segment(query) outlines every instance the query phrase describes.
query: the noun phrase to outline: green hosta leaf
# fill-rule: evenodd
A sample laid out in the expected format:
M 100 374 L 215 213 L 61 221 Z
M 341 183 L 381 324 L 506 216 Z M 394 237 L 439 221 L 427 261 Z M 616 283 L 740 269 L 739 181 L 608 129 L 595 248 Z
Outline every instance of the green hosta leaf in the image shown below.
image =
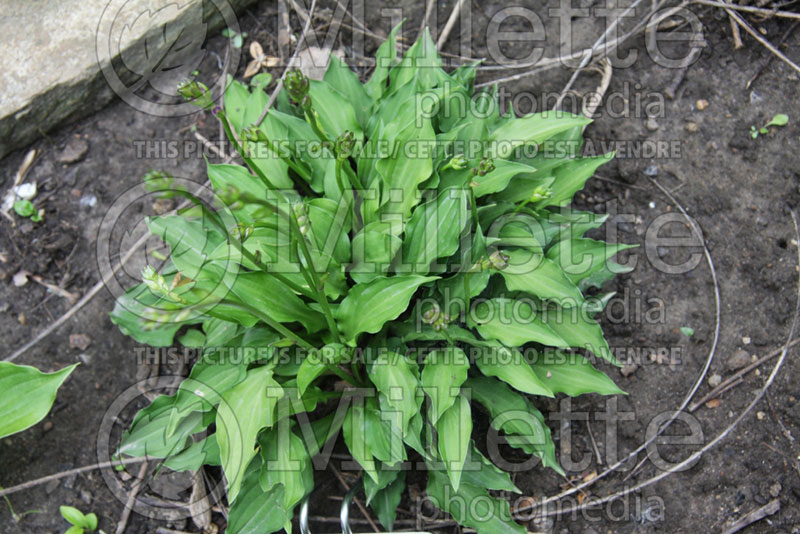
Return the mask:
M 190 220 L 182 216 L 167 216 L 163 217 L 148 218 L 147 223 L 151 233 L 157 235 L 170 246 L 170 259 L 185 278 L 197 280 L 202 277 L 216 279 L 220 278 L 219 272 L 232 267 L 225 257 L 218 262 L 214 271 L 209 270 L 210 265 L 209 256 L 225 239 L 214 224 L 209 219 L 197 220 Z M 236 275 L 234 270 L 230 275 Z
M 228 187 L 232 187 L 236 189 L 241 193 L 247 193 L 259 198 L 265 199 L 267 189 L 263 182 L 257 177 L 248 172 L 246 168 L 240 165 L 218 164 L 207 164 L 207 174 L 215 190 L 219 192 L 224 192 Z
M 555 169 L 554 174 L 555 179 L 551 187 L 551 196 L 545 200 L 536 203 L 536 207 L 559 206 L 567 203 L 571 200 L 575 193 L 583 188 L 585 183 L 594 173 L 598 167 L 613 159 L 615 153 L 610 153 L 605 155 L 591 158 L 580 158 L 569 162 Z
M 351 454 L 355 460 L 377 484 L 380 480 L 377 472 L 377 468 L 372 451 L 368 443 L 365 430 L 367 426 L 366 417 L 366 404 L 363 399 L 354 398 L 345 418 L 342 429 L 345 442 Z
M 379 99 L 384 93 L 387 88 L 387 82 L 389 75 L 389 71 L 396 61 L 397 53 L 396 48 L 395 37 L 402 24 L 401 21 L 390 33 L 386 41 L 380 45 L 376 54 L 376 66 L 369 81 L 364 85 L 365 89 L 373 100 Z
M 53 373 L 43 373 L 34 367 L 19 365 L 8 362 L 0 362 L 0 426 L 0 438 L 22 431 L 40 421 L 46 416 L 53 404 L 58 389 L 75 368 L 77 363 Z
M 418 407 L 416 398 L 418 381 L 410 369 L 408 363 L 402 355 L 392 352 L 381 351 L 371 366 L 370 379 L 375 385 L 380 395 L 379 399 L 382 411 L 386 415 L 391 414 L 396 421 L 397 427 L 401 429 L 402 435 L 405 436 L 409 421 L 417 411 Z
M 552 356 L 542 356 L 535 362 L 531 364 L 534 371 L 541 380 L 555 393 L 565 393 L 571 396 L 576 396 L 586 393 L 597 393 L 606 395 L 625 394 L 606 374 L 594 368 L 589 360 L 577 354 L 566 354 L 562 353 Z
M 496 143 L 496 149 L 493 157 L 499 159 L 505 159 L 511 156 L 515 148 L 527 144 L 540 144 L 554 135 L 577 126 L 583 126 L 588 124 L 592 121 L 586 118 L 572 115 L 562 112 L 549 111 L 529 115 L 506 123 L 491 132 L 489 140 Z
M 260 429 L 273 426 L 275 405 L 282 392 L 282 388 L 272 377 L 272 370 L 268 367 L 260 367 L 248 371 L 247 377 L 224 395 L 216 415 L 217 436 L 222 464 L 228 483 L 229 499 L 235 502 L 248 465 L 255 455 L 256 438 Z
M 342 330 L 349 344 L 355 346 L 355 341 L 359 334 L 364 332 L 375 333 L 379 331 L 386 322 L 395 318 L 407 309 L 410 300 L 416 290 L 423 284 L 437 279 L 439 277 L 428 277 L 413 275 L 407 275 L 376 279 L 371 282 L 356 284 L 342 302 L 336 313 L 336 317 Z
M 378 401 L 373 397 L 366 397 L 365 402 L 365 424 L 364 433 L 367 447 L 375 458 L 388 465 L 393 465 L 403 461 L 407 458 L 403 443 L 403 437 L 397 410 L 386 411 L 384 406 L 379 407 Z
M 259 438 L 262 462 L 259 482 L 262 489 L 266 492 L 278 485 L 282 485 L 284 489 L 283 496 L 283 506 L 290 511 L 302 498 L 313 490 L 313 469 L 309 455 L 300 437 L 290 430 L 287 420 L 285 425 L 280 423 L 276 428 L 263 432 Z
M 539 254 L 525 250 L 506 251 L 509 258 L 507 267 L 501 271 L 509 291 L 522 291 L 543 299 L 549 299 L 554 300 L 564 305 L 576 306 L 583 302 L 583 295 L 577 287 L 563 272 L 555 263 Z
M 506 347 L 498 342 L 491 342 L 484 348 L 488 350 L 480 350 L 475 359 L 477 366 L 484 375 L 498 378 L 520 391 L 532 394 L 553 397 L 553 393 L 533 371 L 523 356 L 518 350 Z
M 234 129 L 240 131 L 244 125 L 243 118 L 247 102 L 250 96 L 250 92 L 244 84 L 232 80 L 227 86 L 224 97 L 224 109 Z
M 353 264 L 350 269 L 350 276 L 358 283 L 370 282 L 378 278 L 381 273 L 387 272 L 395 255 L 402 245 L 402 241 L 398 234 L 403 230 L 396 224 L 381 221 L 367 224 L 353 238 L 352 247 Z
M 472 418 L 470 404 L 465 396 L 459 394 L 454 404 L 443 413 L 435 425 L 438 436 L 438 451 L 447 471 L 449 478 L 454 490 L 458 491 L 468 451 L 472 429 Z
M 470 469 L 466 469 L 462 478 L 463 482 L 490 490 L 511 492 L 519 494 L 523 492 L 513 483 L 509 474 L 496 466 L 477 449 L 474 441 L 471 440 L 469 450 L 469 462 Z
M 479 472 L 465 471 L 465 478 L 457 491 L 453 488 L 447 476 L 439 470 L 430 470 L 427 491 L 428 495 L 436 506 L 450 514 L 460 524 L 466 527 L 476 529 L 479 534 L 526 534 L 525 528 L 511 520 L 510 506 L 508 500 L 492 497 L 487 490 L 487 486 L 483 484 L 484 478 L 483 469 L 491 469 L 485 466 Z M 469 475 L 470 481 L 465 480 Z
M 399 214 L 406 218 L 412 208 L 419 200 L 418 186 L 432 175 L 433 170 L 432 159 L 422 152 L 431 146 L 436 136 L 429 118 L 421 117 L 416 121 L 412 121 L 403 131 L 392 131 L 388 128 L 394 124 L 387 125 L 385 141 L 392 147 L 393 157 L 380 158 L 376 163 L 376 169 L 382 178 L 383 188 L 381 198 L 382 214 Z
M 138 413 L 128 430 L 124 433 L 117 454 L 136 457 L 149 456 L 160 458 L 165 458 L 176 454 L 185 449 L 190 437 L 209 425 L 213 420 L 213 416 L 208 417 L 199 412 L 193 412 L 183 417 L 177 418 L 176 396 L 158 396 L 147 408 Z M 176 422 L 171 424 L 174 417 Z
M 430 30 L 426 27 L 421 36 L 407 51 L 399 65 L 393 68 L 390 73 L 390 92 L 395 91 L 418 76 L 423 82 L 423 89 L 429 89 L 435 86 L 443 71 L 440 74 L 442 62 L 435 45 L 430 34 Z
M 476 176 L 471 179 L 477 184 L 473 189 L 477 197 L 499 192 L 505 190 L 512 178 L 529 176 L 535 173 L 536 169 L 526 164 L 505 160 L 498 160 L 494 162 L 496 169 L 484 176 Z
M 311 353 L 303 360 L 297 373 L 297 385 L 301 395 L 305 392 L 308 387 L 316 378 L 320 376 L 332 365 L 338 364 L 347 355 L 343 345 L 337 343 L 333 343 L 324 346 L 318 351 Z
M 536 342 L 546 345 L 561 347 L 568 347 L 566 341 L 546 323 L 541 318 L 539 312 L 524 300 L 517 300 L 502 298 L 497 298 L 478 303 L 470 313 L 468 324 L 475 327 L 484 339 L 495 339 L 512 346 L 521 346 L 530 342 Z
M 167 435 L 171 435 L 182 419 L 188 413 L 192 411 L 208 410 L 218 404 L 223 394 L 246 378 L 247 363 L 214 352 L 204 355 L 193 367 L 189 377 L 180 384 L 176 397 L 175 408 L 171 413 L 171 419 L 167 429 Z
M 365 127 L 368 118 L 367 114 L 372 104 L 365 87 L 359 80 L 357 75 L 335 55 L 331 55 L 329 64 L 324 76 L 324 81 L 343 95 L 346 95 L 348 99 L 353 105 L 357 121 L 361 127 Z
M 621 366 L 620 362 L 614 357 L 605 338 L 601 327 L 590 315 L 593 311 L 585 305 L 568 308 L 548 306 L 541 312 L 542 319 L 553 331 L 565 340 L 567 346 L 575 348 L 582 348 L 587 350 L 617 366 Z
M 308 201 L 308 215 L 311 225 L 312 234 L 314 239 L 309 239 L 312 250 L 316 250 L 325 261 L 314 260 L 314 264 L 322 271 L 327 270 L 330 259 L 334 259 L 337 263 L 344 264 L 350 260 L 350 243 L 347 235 L 350 225 L 348 205 L 343 202 L 339 203 L 327 198 L 318 198 Z
M 184 322 L 168 322 L 160 325 L 156 328 L 145 328 L 142 323 L 142 318 L 148 308 L 168 308 L 170 304 L 167 300 L 156 295 L 144 284 L 138 284 L 119 296 L 110 315 L 111 321 L 119 327 L 123 334 L 127 335 L 141 343 L 156 347 L 166 347 L 172 345 L 174 337 L 177 331 L 186 324 L 190 324 L 198 321 L 192 320 Z
M 406 235 L 403 243 L 402 270 L 409 270 L 425 274 L 429 273 L 431 263 L 439 258 L 452 256 L 459 248 L 459 238 L 468 221 L 466 190 L 451 188 L 440 192 L 438 197 L 416 207 L 406 227 Z
M 461 385 L 466 379 L 469 368 L 469 361 L 461 349 L 454 347 L 431 352 L 426 359 L 421 376 L 421 382 L 425 392 L 430 398 L 432 403 L 431 422 L 436 423 L 442 414 L 452 406 L 459 394 Z
M 406 475 L 405 471 L 389 471 L 394 474 L 393 480 L 384 487 L 375 490 L 374 495 L 370 497 L 371 492 L 369 488 L 373 485 L 369 477 L 364 479 L 365 493 L 367 493 L 368 499 L 367 503 L 372 507 L 381 523 L 388 532 L 392 532 L 396 514 L 396 510 L 400 503 L 405 486 L 405 481 Z
M 261 487 L 259 481 L 261 465 L 257 458 L 248 469 L 241 486 L 241 490 L 237 500 L 232 503 L 228 517 L 228 523 L 225 534 L 268 534 L 282 529 L 290 518 L 290 515 L 283 505 L 283 500 L 284 486 L 278 485 L 265 492 Z
M 464 384 L 465 390 L 471 392 L 472 398 L 486 408 L 490 414 L 492 427 L 503 432 L 509 445 L 541 458 L 543 466 L 554 468 L 559 474 L 565 474 L 557 460 L 550 430 L 545 423 L 544 417 L 525 396 L 513 391 L 505 384 L 492 378 L 476 376 L 471 378 Z
M 216 466 L 221 464 L 219 447 L 216 440 L 216 435 L 212 434 L 205 439 L 195 442 L 177 455 L 171 456 L 164 461 L 164 465 L 174 471 L 197 471 L 202 465 L 212 465 Z
M 240 273 L 230 286 L 231 293 L 241 302 L 256 308 L 278 322 L 300 322 L 310 332 L 318 331 L 325 326 L 324 316 L 319 312 L 313 310 L 299 297 L 283 284 L 270 275 L 263 272 Z
M 546 257 L 556 263 L 573 283 L 578 284 L 583 280 L 590 277 L 605 268 L 619 273 L 630 272 L 630 268 L 620 266 L 609 260 L 620 251 L 632 248 L 637 245 L 619 244 L 613 244 L 585 238 L 580 239 L 564 240 L 555 243 L 547 252 Z
M 309 94 L 316 112 L 325 131 L 331 139 L 335 139 L 347 130 L 351 131 L 359 139 L 363 138 L 363 131 L 357 120 L 355 111 L 349 100 L 350 96 L 345 96 L 327 83 L 311 80 Z

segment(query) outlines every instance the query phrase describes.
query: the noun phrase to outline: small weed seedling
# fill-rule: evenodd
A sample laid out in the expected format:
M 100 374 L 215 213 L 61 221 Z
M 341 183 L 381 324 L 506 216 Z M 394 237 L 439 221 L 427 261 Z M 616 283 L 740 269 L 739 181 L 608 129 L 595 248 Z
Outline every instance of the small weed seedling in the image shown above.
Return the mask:
M 60 513 L 72 526 L 65 531 L 65 534 L 83 534 L 86 532 L 93 532 L 97 529 L 98 523 L 97 517 L 94 513 L 84 514 L 79 510 L 70 506 L 62 505 L 60 508 Z
M 785 126 L 789 121 L 788 115 L 784 114 L 776 114 L 771 120 L 762 127 L 758 129 L 754 126 L 751 125 L 750 134 L 753 139 L 757 139 L 759 135 L 764 135 L 768 133 L 768 128 L 771 126 Z

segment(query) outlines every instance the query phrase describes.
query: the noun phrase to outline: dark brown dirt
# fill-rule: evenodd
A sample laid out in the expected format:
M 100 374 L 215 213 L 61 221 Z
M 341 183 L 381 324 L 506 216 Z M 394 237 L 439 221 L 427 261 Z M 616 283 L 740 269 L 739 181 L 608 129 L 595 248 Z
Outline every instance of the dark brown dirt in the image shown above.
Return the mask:
M 561 451 L 570 451 L 576 479 L 603 471 L 613 455 L 621 459 L 642 442 L 656 417 L 678 407 L 699 376 L 714 341 L 716 311 L 711 273 L 704 259 L 691 271 L 672 275 L 657 269 L 652 258 L 679 265 L 702 248 L 644 247 L 647 231 L 658 217 L 680 212 L 642 172 L 650 168 L 700 226 L 716 267 L 721 299 L 719 343 L 709 373 L 729 377 L 732 357 L 762 356 L 787 342 L 797 299 L 797 247 L 789 209 L 797 208 L 800 161 L 796 73 L 775 59 L 748 90 L 744 86 L 768 54 L 750 38 L 742 50 L 733 50 L 728 21 L 711 8 L 699 10 L 708 47 L 689 69 L 673 100 L 661 97 L 676 77 L 676 70 L 659 67 L 647 57 L 641 37 L 630 44 L 640 57 L 631 67 L 615 69 L 607 95 L 620 94 L 616 104 L 629 112 L 605 110 L 585 133 L 593 142 L 673 143 L 669 157 L 621 157 L 602 168 L 576 202 L 582 208 L 611 213 L 608 226 L 620 241 L 644 245 L 627 255 L 637 261 L 635 271 L 612 280 L 605 289 L 619 292 L 618 314 L 626 306 L 628 316 L 604 316 L 603 326 L 611 345 L 626 354 L 654 351 L 629 377 L 607 367 L 611 377 L 629 394 L 617 400 L 617 429 L 601 420 L 607 400 L 591 394 L 571 400 L 572 421 L 549 420 Z M 150 116 L 119 103 L 34 144 L 42 152 L 27 178 L 41 186 L 37 203 L 47 210 L 43 224 L 17 219 L 16 228 L 4 221 L 0 230 L 0 330 L 7 355 L 68 310 L 70 303 L 32 281 L 15 288 L 12 275 L 24 269 L 81 296 L 100 279 L 96 255 L 97 233 L 106 210 L 149 169 L 158 167 L 201 184 L 205 162 L 194 154 L 165 159 L 137 157 L 136 140 L 194 141 L 191 125 L 213 140 L 219 135 L 211 115 L 166 119 Z M 800 365 L 792 349 L 768 394 L 733 432 L 694 465 L 607 507 L 529 524 L 530 532 L 720 532 L 725 524 L 778 498 L 781 511 L 747 528 L 746 533 L 800 532 L 800 444 L 800 406 L 796 384 Z M 17 361 L 49 371 L 82 362 L 60 392 L 52 413 L 36 427 L 0 442 L 0 482 L 6 487 L 97 460 L 96 445 L 101 420 L 113 401 L 143 374 L 136 362 L 135 343 L 121 334 L 108 318 L 114 297 L 105 289 L 86 308 Z M 62 532 L 67 526 L 57 513 L 61 503 L 96 512 L 106 533 L 113 531 L 123 508 L 96 471 L 10 496 L 15 511 L 39 510 L 15 523 L 6 509 L 0 507 L 0 533 Z M 689 445 L 661 445 L 656 452 L 675 465 L 721 433 L 748 404 L 771 371 L 772 361 L 721 397 L 719 404 L 699 408 L 688 423 L 677 423 L 666 433 L 677 437 L 700 431 L 702 438 Z M 587 498 L 603 497 L 663 473 L 654 463 L 642 454 L 593 488 Z M 267 1 L 239 17 L 244 28 L 275 55 L 276 5 Z M 507 84 L 510 94 L 559 92 L 572 72 L 558 69 Z M 538 467 L 515 474 L 516 483 L 534 499 L 560 492 L 563 481 Z M 500 2 L 472 6 L 472 56 L 486 56 L 485 27 Z M 749 135 L 750 125 L 761 126 L 778 112 L 789 113 L 790 123 L 754 140 Z M 19 151 L 0 161 L 1 191 L 6 191 L 26 151 Z M 580 46 L 589 45 L 602 30 L 598 20 L 581 19 L 574 36 Z M 77 163 L 58 163 L 64 147 L 78 137 L 88 144 L 88 153 Z M 371 1 L 364 12 L 369 28 L 387 33 L 389 22 Z M 648 129 L 642 102 L 664 101 L 657 129 Z M 127 532 L 154 532 L 159 523 L 133 513 Z M 331 474 L 318 474 L 320 496 L 344 494 Z M 407 28 L 419 28 L 423 2 L 406 0 Z M 545 19 L 548 36 L 545 57 L 557 55 L 558 31 L 553 19 Z M 776 41 L 789 25 L 774 19 L 757 23 Z M 599 82 L 598 74 L 583 74 L 575 89 L 590 92 Z M 338 502 L 321 499 L 312 514 L 334 516 Z M 791 57 L 800 57 L 799 31 L 789 38 L 783 50 Z M 604 464 L 598 465 L 582 414 L 587 414 Z M 84 351 L 70 346 L 69 336 L 85 333 L 92 341 Z M 662 235 L 689 236 L 686 226 L 680 223 L 664 228 Z M 559 410 L 559 400 L 538 404 L 552 414 Z M 527 6 L 542 15 L 557 2 Z M 439 28 L 451 9 L 450 1 L 439 9 Z M 190 521 L 177 520 L 171 527 L 194 531 Z M 209 46 L 220 54 L 225 42 L 216 37 Z M 336 525 L 315 524 L 316 531 L 335 531 Z M 81 206 L 81 198 L 96 197 L 95 206 Z M 492 79 L 498 72 L 482 72 L 479 81 Z M 695 105 L 700 98 L 710 103 L 702 112 Z M 702 396 L 711 389 L 705 381 L 697 392 Z M 681 326 L 694 329 L 692 338 L 681 333 Z M 406 496 L 401 508 L 412 510 L 414 505 Z M 126 423 L 134 412 L 133 407 L 120 416 Z M 456 52 L 453 36 L 445 51 Z M 377 45 L 367 38 L 368 53 Z

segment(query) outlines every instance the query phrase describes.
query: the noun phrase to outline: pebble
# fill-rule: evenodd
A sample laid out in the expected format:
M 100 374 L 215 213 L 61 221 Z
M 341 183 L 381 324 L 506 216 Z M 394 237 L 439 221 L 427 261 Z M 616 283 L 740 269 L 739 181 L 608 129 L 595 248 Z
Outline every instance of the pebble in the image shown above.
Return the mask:
M 84 140 L 78 137 L 73 137 L 67 144 L 62 152 L 57 157 L 57 161 L 61 163 L 74 163 L 81 160 L 86 154 L 89 148 L 88 143 Z
M 634 362 L 624 364 L 620 369 L 620 373 L 625 377 L 627 377 L 631 375 L 637 370 L 639 366 Z
M 74 349 L 76 348 L 82 351 L 85 351 L 91 343 L 91 338 L 87 334 L 83 333 L 77 333 L 69 335 L 69 343 L 70 347 Z
M 745 345 L 749 345 L 751 342 L 751 338 L 747 336 L 746 336 L 742 338 L 742 343 Z
M 696 102 L 695 106 L 697 110 L 702 111 L 706 109 L 709 105 L 709 104 L 708 100 L 702 99 L 698 99 Z
M 93 499 L 93 495 L 89 490 L 83 489 L 80 492 L 80 497 L 83 502 L 87 505 L 90 505 Z
M 643 171 L 645 175 L 653 177 L 658 175 L 659 170 L 658 165 L 654 164 L 651 164 Z
M 776 482 L 769 487 L 769 493 L 773 498 L 777 498 L 780 494 L 782 488 L 781 484 Z
M 686 131 L 693 133 L 698 131 L 698 125 L 694 122 L 688 122 L 685 126 Z
M 746 366 L 750 363 L 750 355 L 746 351 L 742 349 L 738 349 L 727 361 L 727 367 L 731 370 L 737 370 L 742 368 Z
M 94 207 L 97 203 L 97 197 L 94 195 L 85 195 L 80 198 L 79 205 L 82 207 L 86 207 L 90 208 Z
M 764 420 L 766 416 L 765 412 L 761 411 L 758 411 L 756 414 L 758 420 Z
M 23 199 L 29 200 L 29 201 L 34 199 L 37 193 L 37 188 L 36 183 L 24 183 L 19 185 L 14 188 L 16 195 Z
M 43 431 L 45 432 L 49 432 L 53 427 L 54 425 L 51 420 L 50 422 L 48 419 L 43 425 Z
M 659 128 L 659 124 L 655 119 L 651 117 L 652 118 L 648 118 L 645 124 L 647 130 L 652 131 L 657 131 Z
M 48 495 L 52 493 L 59 487 L 60 481 L 60 480 L 55 479 L 57 480 L 52 480 L 48 482 L 45 486 L 45 490 Z
M 710 376 L 708 380 L 708 383 L 710 387 L 715 388 L 721 383 L 722 379 L 720 375 L 715 373 Z

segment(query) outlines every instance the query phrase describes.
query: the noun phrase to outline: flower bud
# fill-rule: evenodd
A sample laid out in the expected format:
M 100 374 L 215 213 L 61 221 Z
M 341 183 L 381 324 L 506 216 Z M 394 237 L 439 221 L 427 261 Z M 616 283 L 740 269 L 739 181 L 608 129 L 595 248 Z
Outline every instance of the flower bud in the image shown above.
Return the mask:
M 307 97 L 310 86 L 309 79 L 298 69 L 293 69 L 286 73 L 284 81 L 284 86 L 286 87 L 288 95 L 295 104 L 305 104 L 303 100 Z

